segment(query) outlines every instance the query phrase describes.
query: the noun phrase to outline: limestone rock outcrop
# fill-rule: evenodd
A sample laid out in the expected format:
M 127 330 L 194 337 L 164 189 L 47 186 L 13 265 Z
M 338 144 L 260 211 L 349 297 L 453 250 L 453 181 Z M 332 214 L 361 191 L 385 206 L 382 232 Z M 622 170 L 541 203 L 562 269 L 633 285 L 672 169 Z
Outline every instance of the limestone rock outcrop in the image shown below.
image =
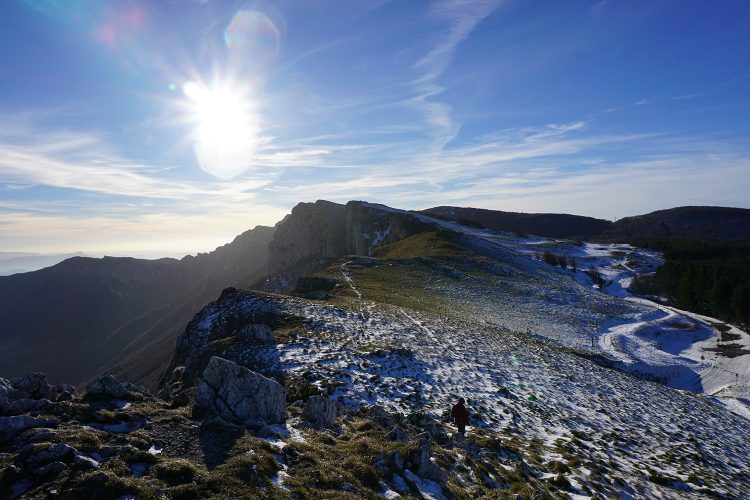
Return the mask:
M 336 411 L 336 403 L 323 396 L 317 395 L 313 395 L 308 400 L 303 410 L 302 419 L 309 423 L 316 429 L 331 429 L 335 427 Z
M 272 291 L 283 291 L 291 287 L 298 279 L 327 261 L 347 255 L 370 256 L 376 246 L 395 242 L 431 227 L 430 223 L 421 220 L 419 215 L 361 201 L 351 201 L 344 205 L 321 200 L 314 203 L 301 203 L 294 207 L 291 214 L 277 225 L 269 250 L 269 269 L 278 274 L 266 283 L 266 288 Z
M 11 380 L 0 378 L 0 414 L 4 413 L 15 414 L 31 411 L 47 411 L 54 401 L 67 401 L 77 396 L 75 388 L 66 384 L 52 385 L 48 383 L 45 374 L 36 372 Z
M 226 359 L 214 356 L 210 360 L 195 388 L 196 405 L 206 409 L 225 420 L 250 426 L 262 426 L 266 424 L 283 423 L 286 419 L 286 390 L 276 382 Z
M 54 427 L 59 424 L 59 420 L 54 418 L 39 418 L 27 415 L 21 415 L 17 416 L 8 416 L 0 417 L 0 434 L 9 435 L 16 434 L 32 428 L 43 427 Z
M 127 399 L 141 396 L 148 395 L 148 391 L 144 388 L 128 382 L 122 382 L 112 375 L 105 375 L 95 379 L 87 385 L 86 392 L 89 397 L 93 396 L 98 399 Z
M 237 335 L 242 338 L 244 342 L 263 344 L 272 344 L 274 341 L 274 334 L 270 327 L 264 324 L 249 324 L 243 326 L 238 330 Z

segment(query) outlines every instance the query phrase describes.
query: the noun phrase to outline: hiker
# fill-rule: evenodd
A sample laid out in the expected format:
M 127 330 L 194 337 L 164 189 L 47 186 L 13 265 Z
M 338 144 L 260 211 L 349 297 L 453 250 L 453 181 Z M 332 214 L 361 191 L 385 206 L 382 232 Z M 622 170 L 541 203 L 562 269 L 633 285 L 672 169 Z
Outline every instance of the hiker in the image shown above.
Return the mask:
M 469 414 L 465 406 L 465 401 L 462 397 L 458 399 L 458 402 L 452 407 L 451 414 L 452 419 L 453 418 L 454 422 L 458 429 L 458 433 L 462 436 L 465 436 L 465 428 L 468 423 Z

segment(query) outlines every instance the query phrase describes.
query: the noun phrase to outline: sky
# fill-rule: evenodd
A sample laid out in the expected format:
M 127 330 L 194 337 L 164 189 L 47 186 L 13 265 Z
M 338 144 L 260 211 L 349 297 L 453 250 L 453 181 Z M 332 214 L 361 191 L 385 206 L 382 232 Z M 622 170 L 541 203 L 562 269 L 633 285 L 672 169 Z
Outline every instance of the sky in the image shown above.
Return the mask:
M 172 256 L 209 251 L 258 224 L 274 225 L 299 202 L 366 200 L 406 209 L 451 205 L 528 212 L 563 212 L 612 219 L 683 205 L 750 206 L 750 3 L 745 1 L 649 0 L 532 1 L 512 0 L 341 0 L 256 2 L 208 0 L 7 0 L 0 2 L 0 251 L 83 252 L 92 255 Z

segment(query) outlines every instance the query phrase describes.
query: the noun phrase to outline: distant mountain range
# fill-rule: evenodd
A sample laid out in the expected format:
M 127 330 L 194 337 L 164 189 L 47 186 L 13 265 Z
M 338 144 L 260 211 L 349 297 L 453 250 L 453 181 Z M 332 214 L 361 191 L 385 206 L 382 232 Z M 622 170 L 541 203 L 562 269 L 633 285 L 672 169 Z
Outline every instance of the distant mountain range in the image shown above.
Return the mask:
M 667 238 L 684 239 L 735 239 L 750 238 L 750 210 L 738 208 L 693 206 L 687 206 L 658 211 L 643 215 L 623 218 L 613 223 L 611 227 L 595 237 L 606 241 L 630 241 L 640 239 Z
M 177 259 L 152 260 L 106 257 L 102 259 L 75 257 L 48 268 L 28 273 L 0 277 L 0 376 L 18 376 L 33 370 L 44 371 L 51 380 L 80 384 L 101 372 L 108 371 L 149 386 L 154 386 L 173 351 L 175 339 L 195 313 L 227 287 L 251 287 L 280 292 L 294 285 L 298 277 L 345 254 L 367 254 L 378 244 L 396 241 L 421 229 L 409 217 L 368 207 L 366 203 L 354 202 L 344 205 L 319 201 L 299 204 L 274 228 L 259 226 L 238 236 L 235 240 L 209 253 Z
M 206 254 L 176 259 L 151 260 L 107 257 L 101 259 L 74 257 L 49 268 L 0 278 L 0 364 L 4 376 L 14 376 L 28 370 L 45 370 L 53 380 L 69 380 L 79 384 L 101 370 L 109 369 L 121 362 L 115 369 L 144 381 L 154 380 L 158 375 L 152 361 L 157 363 L 173 351 L 173 340 L 196 310 L 212 299 L 228 284 L 247 285 L 261 275 L 265 266 L 272 228 L 258 227 L 239 236 L 231 243 Z M 128 360 L 128 355 L 136 355 L 137 361 Z
M 750 238 L 750 209 L 702 206 L 689 206 L 657 211 L 643 215 L 624 218 L 614 222 L 590 217 L 565 214 L 554 214 L 546 213 L 534 214 L 488 210 L 483 209 L 440 206 L 421 211 L 425 214 L 462 223 L 475 224 L 496 231 L 513 231 L 555 238 L 580 238 L 601 241 L 621 242 L 639 239 L 665 238 L 688 239 L 731 239 Z
M 345 255 L 371 255 L 377 246 L 400 241 L 429 227 L 426 215 L 470 225 L 481 225 L 497 231 L 516 231 L 553 237 L 579 237 L 609 240 L 650 237 L 731 238 L 750 237 L 750 210 L 712 207 L 685 207 L 624 219 L 616 222 L 564 214 L 525 214 L 466 208 L 444 207 L 409 213 L 363 202 L 350 202 L 345 205 L 320 201 L 300 204 L 274 228 L 258 226 L 212 252 L 178 259 L 91 258 L 73 257 L 46 269 L 9 276 L 0 276 L 0 376 L 17 376 L 33 370 L 44 371 L 51 380 L 80 384 L 102 372 L 110 371 L 129 380 L 154 387 L 174 348 L 174 341 L 194 314 L 228 287 L 255 288 L 278 293 L 293 288 L 297 279 Z
M 613 223 L 607 220 L 583 216 L 565 214 L 543 213 L 536 214 L 528 213 L 508 212 L 484 209 L 443 206 L 422 210 L 422 213 L 443 219 L 452 220 L 461 223 L 472 223 L 496 231 L 512 231 L 556 238 L 570 238 L 577 237 L 588 238 L 601 234 L 612 227 Z
M 54 265 L 66 259 L 77 256 L 83 256 L 83 252 L 69 253 L 45 254 L 21 252 L 0 252 L 0 276 L 32 271 L 40 269 Z

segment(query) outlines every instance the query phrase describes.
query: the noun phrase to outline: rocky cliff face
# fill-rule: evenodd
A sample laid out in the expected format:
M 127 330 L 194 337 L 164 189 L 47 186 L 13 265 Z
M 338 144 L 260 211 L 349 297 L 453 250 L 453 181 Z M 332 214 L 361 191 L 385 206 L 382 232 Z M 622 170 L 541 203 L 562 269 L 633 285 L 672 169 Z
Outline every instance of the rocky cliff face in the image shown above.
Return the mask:
M 296 279 L 334 259 L 347 255 L 371 255 L 376 246 L 392 243 L 431 227 L 410 213 L 360 201 L 352 201 L 344 205 L 320 200 L 314 203 L 301 203 L 294 208 L 291 214 L 278 224 L 269 248 L 269 280 L 263 288 L 273 291 L 284 291 L 294 284 Z

